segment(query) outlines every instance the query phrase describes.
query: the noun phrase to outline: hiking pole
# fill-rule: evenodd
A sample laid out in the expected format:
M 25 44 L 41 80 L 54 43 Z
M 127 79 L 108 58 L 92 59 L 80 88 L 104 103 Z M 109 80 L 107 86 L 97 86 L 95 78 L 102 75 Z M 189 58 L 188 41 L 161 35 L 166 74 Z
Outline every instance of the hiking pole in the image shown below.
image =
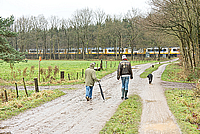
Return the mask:
M 105 100 L 102 88 L 101 89 L 101 85 L 99 81 L 99 86 L 100 90 L 103 100 Z

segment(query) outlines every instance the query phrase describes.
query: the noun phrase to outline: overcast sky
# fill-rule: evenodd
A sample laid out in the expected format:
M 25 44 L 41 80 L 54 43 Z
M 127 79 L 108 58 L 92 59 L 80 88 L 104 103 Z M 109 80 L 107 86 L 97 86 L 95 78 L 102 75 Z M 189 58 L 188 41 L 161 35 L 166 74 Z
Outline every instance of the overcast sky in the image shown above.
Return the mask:
M 62 18 L 66 19 L 71 18 L 75 11 L 78 10 L 86 8 L 92 9 L 94 10 L 99 9 L 103 10 L 106 14 L 114 15 L 118 15 L 120 14 L 124 15 L 127 11 L 133 9 L 131 8 L 139 9 L 144 12 L 145 12 L 149 11 L 150 7 L 149 8 L 148 1 L 150 0 L 97 0 L 99 1 L 93 0 L 0 0 L 0 6 L 1 4 L 0 11 L 0 15 L 4 18 L 6 18 L 13 14 L 15 18 L 17 18 L 23 16 L 37 16 L 41 14 L 42 14 L 47 18 L 53 15 Z

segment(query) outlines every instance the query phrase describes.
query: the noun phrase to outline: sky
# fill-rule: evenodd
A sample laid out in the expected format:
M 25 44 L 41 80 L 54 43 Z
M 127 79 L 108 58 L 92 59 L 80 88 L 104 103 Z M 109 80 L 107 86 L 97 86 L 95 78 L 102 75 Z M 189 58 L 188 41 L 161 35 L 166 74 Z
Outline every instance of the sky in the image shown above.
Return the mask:
M 12 14 L 16 18 L 18 18 L 24 16 L 37 16 L 42 14 L 47 18 L 52 16 L 57 16 L 62 19 L 68 19 L 72 17 L 76 10 L 79 10 L 87 8 L 94 10 L 98 9 L 103 10 L 106 14 L 113 15 L 118 15 L 122 14 L 123 15 L 133 8 L 141 10 L 144 13 L 150 10 L 150 5 L 149 7 L 148 2 L 150 0 L 97 0 L 99 1 L 93 0 L 0 0 L 0 6 L 1 4 L 0 12 L 0 16 L 4 18 L 10 17 Z

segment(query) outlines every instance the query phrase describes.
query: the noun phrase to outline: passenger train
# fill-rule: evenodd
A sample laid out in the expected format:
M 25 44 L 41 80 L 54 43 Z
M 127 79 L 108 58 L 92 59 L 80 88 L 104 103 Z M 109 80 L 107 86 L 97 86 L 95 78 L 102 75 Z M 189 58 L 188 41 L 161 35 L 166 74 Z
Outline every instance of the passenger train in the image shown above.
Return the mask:
M 47 49 L 46 52 L 47 56 L 49 54 L 55 54 L 65 55 L 67 54 L 74 55 L 78 53 L 78 54 L 82 54 L 82 48 L 77 49 L 75 48 L 71 48 L 69 49 L 55 49 L 55 52 L 53 53 L 53 50 Z M 147 57 L 151 57 L 159 54 L 159 48 L 157 47 L 153 47 L 155 48 L 145 48 L 136 50 L 135 48 L 133 51 L 133 55 L 145 55 Z M 171 56 L 175 56 L 180 55 L 180 48 L 178 47 L 165 47 L 160 49 L 160 53 L 161 57 L 165 57 L 169 55 Z M 112 47 L 109 47 L 105 48 L 99 48 L 99 55 L 115 56 L 117 50 L 117 56 L 119 53 L 119 49 L 118 47 L 116 51 L 116 48 Z M 39 54 L 44 54 L 44 51 L 42 49 L 36 50 L 38 49 L 29 49 L 28 51 L 27 49 L 28 55 Z M 90 48 L 86 49 L 85 47 L 85 54 L 96 55 L 98 54 L 98 49 L 96 48 Z M 124 54 L 128 56 L 131 56 L 131 48 L 121 48 L 120 50 L 120 54 Z

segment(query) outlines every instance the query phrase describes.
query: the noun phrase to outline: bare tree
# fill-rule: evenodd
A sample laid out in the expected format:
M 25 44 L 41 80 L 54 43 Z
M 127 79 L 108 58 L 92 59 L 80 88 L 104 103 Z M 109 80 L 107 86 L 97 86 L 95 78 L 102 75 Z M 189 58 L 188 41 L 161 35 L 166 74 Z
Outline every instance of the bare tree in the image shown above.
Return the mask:
M 198 35 L 199 26 L 197 24 L 199 16 L 198 15 L 198 8 L 194 8 L 192 7 L 197 7 L 195 1 L 185 0 L 174 0 L 176 1 L 169 0 L 165 0 L 161 1 L 157 0 L 152 0 L 152 4 L 154 7 L 154 12 L 151 13 L 148 18 L 150 23 L 151 23 L 151 26 L 166 33 L 176 36 L 180 41 L 181 42 L 180 47 L 184 62 L 184 66 L 193 69 L 197 66 L 196 61 L 195 52 L 200 49 L 197 48 L 198 44 L 198 40 L 199 40 L 196 35 Z
M 102 36 L 104 36 L 103 24 L 105 24 L 106 15 L 104 11 L 100 9 L 98 9 L 94 12 L 95 18 L 95 23 L 97 27 L 97 29 L 95 33 L 96 35 L 96 41 L 97 47 L 96 45 L 97 49 L 97 57 L 99 57 L 99 47 L 102 46 L 103 46 L 103 41 L 102 37 L 103 38 Z

